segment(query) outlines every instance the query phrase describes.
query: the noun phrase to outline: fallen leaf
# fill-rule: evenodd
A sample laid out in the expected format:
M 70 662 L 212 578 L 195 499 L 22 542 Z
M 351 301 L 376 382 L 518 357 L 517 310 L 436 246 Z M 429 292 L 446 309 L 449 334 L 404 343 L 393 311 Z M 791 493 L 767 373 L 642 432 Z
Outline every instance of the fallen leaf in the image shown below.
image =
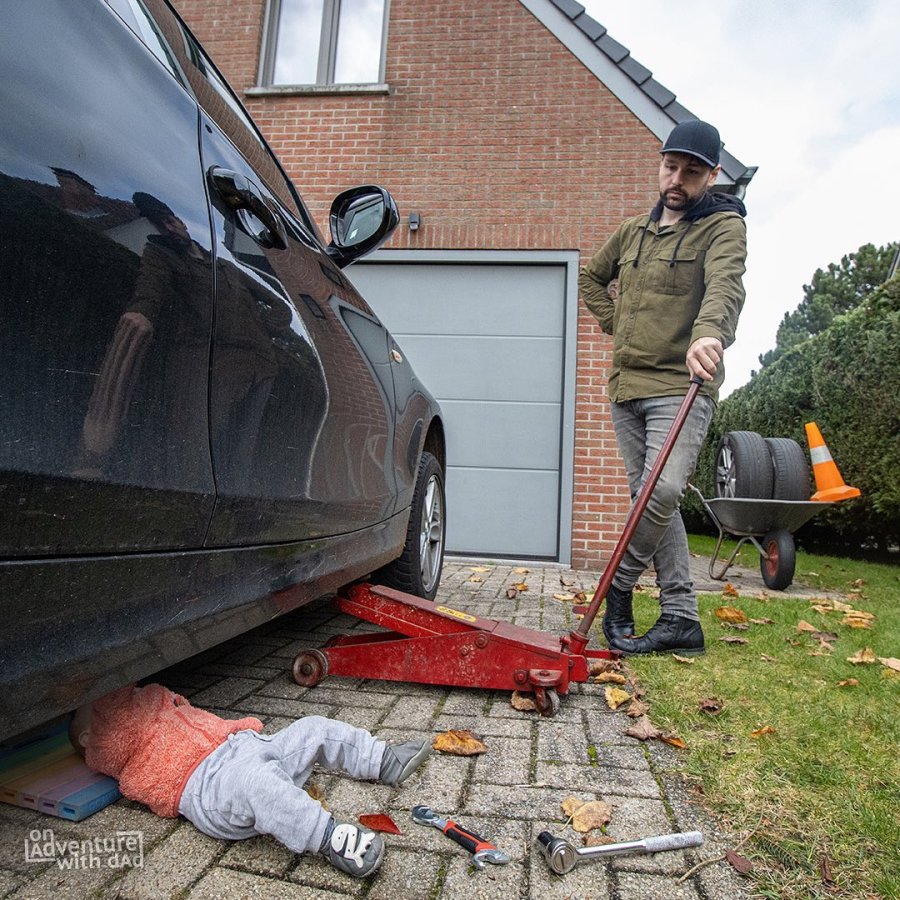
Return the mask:
M 876 658 L 872 648 L 866 647 L 853 656 L 846 658 L 848 662 L 855 665 L 876 663 Z
M 838 682 L 838 686 L 842 687 L 851 686 L 851 687 L 860 685 L 858 679 L 854 678 L 850 678 Z
M 511 706 L 517 710 L 522 711 L 536 711 L 537 708 L 532 694 L 524 693 L 517 691 L 513 691 L 511 698 Z
M 761 654 L 761 659 L 765 662 L 772 663 L 777 662 L 777 658 L 765 654 Z
M 491 567 L 485 566 L 473 566 L 469 567 L 471 571 L 477 573 L 485 573 L 491 571 Z
M 626 715 L 632 718 L 638 718 L 645 715 L 649 712 L 649 704 L 642 700 L 633 698 L 626 713 Z
M 568 580 L 561 574 L 559 577 L 560 584 L 564 587 L 573 587 L 576 583 L 575 579 Z
M 593 681 L 597 683 L 601 683 L 626 684 L 626 677 L 620 673 L 616 672 L 608 671 L 606 672 L 601 672 L 593 678 Z
M 752 864 L 749 860 L 732 850 L 725 850 L 725 857 L 729 864 L 740 874 L 748 874 L 753 868 Z
M 573 601 L 575 599 L 575 595 L 570 593 L 560 593 L 556 594 L 552 594 L 553 598 L 561 602 Z
M 567 796 L 561 804 L 561 808 L 567 818 L 572 818 L 575 812 L 579 808 L 587 802 L 589 802 L 572 795 Z
M 873 614 L 863 613 L 857 611 L 853 611 L 847 613 L 842 620 L 842 624 L 847 625 L 852 628 L 863 629 L 871 629 L 874 618 Z
M 726 636 L 719 639 L 722 641 L 729 644 L 750 644 L 748 639 L 736 636 Z
M 851 586 L 859 591 L 865 584 L 865 580 L 861 578 L 851 581 Z
M 519 592 L 524 592 L 528 591 L 528 585 L 523 581 L 516 583 L 512 586 Z
M 827 639 L 823 638 L 819 638 L 819 652 L 824 651 L 824 656 L 834 652 L 834 647 L 829 643 Z
M 607 686 L 605 689 L 605 698 L 609 708 L 614 710 L 623 704 L 631 700 L 631 694 L 617 687 Z
M 639 717 L 634 724 L 625 730 L 625 735 L 644 741 L 658 738 L 661 733 L 657 727 L 652 722 L 647 715 Z
M 584 803 L 572 813 L 572 828 L 582 834 L 603 827 L 610 821 L 612 814 L 612 806 L 604 801 L 595 800 Z
M 577 592 L 574 597 L 575 601 L 582 604 L 587 602 L 587 598 L 584 592 Z
M 512 570 L 514 574 L 530 574 L 530 569 L 523 567 L 517 567 Z
M 449 754 L 461 756 L 469 756 L 481 754 L 487 752 L 487 746 L 469 730 L 455 730 L 451 729 L 434 737 L 432 745 L 433 749 Z
M 900 672 L 900 659 L 896 658 L 888 658 L 878 657 L 878 661 L 888 668 L 895 671 Z
M 756 599 L 767 603 L 770 599 L 770 593 L 764 590 L 759 592 L 755 595 Z
M 681 738 L 673 735 L 661 735 L 659 739 L 663 742 L 679 749 L 686 749 L 687 745 Z
M 772 726 L 766 725 L 750 733 L 752 738 L 758 738 L 764 735 L 777 733 L 776 731 Z
M 477 575 L 472 575 L 468 580 L 469 582 L 474 583 L 482 583 L 484 579 Z
M 743 631 L 749 631 L 750 625 L 746 623 L 741 623 L 723 622 L 723 627 L 734 630 Z
M 743 611 L 731 606 L 723 606 L 715 609 L 714 613 L 717 618 L 723 622 L 738 623 L 747 623 L 747 616 Z
M 754 624 L 763 625 L 774 624 L 774 620 L 765 617 L 763 618 L 751 618 L 750 622 Z
M 388 816 L 384 814 L 366 814 L 358 816 L 359 823 L 372 830 L 385 833 L 401 835 L 402 833 L 392 819 Z
M 594 676 L 609 671 L 617 671 L 621 669 L 621 664 L 618 660 L 596 659 L 590 659 L 588 663 L 588 670 L 590 675 Z
M 679 663 L 683 664 L 687 664 L 692 665 L 696 661 L 692 658 L 681 656 L 677 654 L 672 654 L 671 658 Z
M 814 631 L 810 636 L 814 639 L 825 642 L 829 642 L 837 640 L 838 634 L 830 632 Z
M 735 586 L 729 582 L 724 585 L 722 591 L 722 595 L 728 597 L 739 597 L 739 592 Z
M 710 715 L 718 715 L 724 709 L 724 701 L 717 698 L 703 698 L 698 704 L 700 711 Z
M 518 593 L 517 589 L 513 587 L 509 587 L 506 592 L 507 598 L 511 599 L 515 599 Z
M 827 855 L 823 855 L 819 861 L 819 870 L 822 882 L 827 888 L 835 888 L 835 883 L 832 876 L 830 861 Z
M 800 632 L 812 633 L 817 631 L 818 629 L 814 626 L 802 619 L 797 626 L 797 631 Z
M 586 848 L 601 846 L 617 842 L 616 839 L 608 835 L 591 833 L 587 833 L 584 838 L 583 845 Z
M 308 782 L 304 785 L 304 789 L 312 799 L 320 803 L 327 811 L 329 808 L 325 801 L 325 794 L 321 787 L 317 784 Z

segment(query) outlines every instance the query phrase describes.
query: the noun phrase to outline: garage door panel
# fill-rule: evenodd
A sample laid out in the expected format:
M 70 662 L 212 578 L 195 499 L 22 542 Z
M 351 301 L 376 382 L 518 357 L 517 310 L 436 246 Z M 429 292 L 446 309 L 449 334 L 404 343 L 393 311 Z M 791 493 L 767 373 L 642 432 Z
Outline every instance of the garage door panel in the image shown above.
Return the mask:
M 401 348 L 432 394 L 439 399 L 554 402 L 560 399 L 560 374 L 562 369 L 563 343 L 561 338 L 485 337 L 468 337 L 407 335 L 398 340 Z
M 557 516 L 559 481 L 557 472 L 526 472 L 450 467 L 447 474 L 447 500 L 448 544 L 455 552 L 479 554 L 504 554 L 527 557 L 554 555 L 557 544 Z
M 444 400 L 442 404 L 448 448 L 448 458 L 453 465 L 464 467 L 523 469 L 558 469 L 560 461 L 559 422 L 561 413 L 559 404 L 452 401 Z
M 539 336 L 563 333 L 563 310 L 558 300 L 564 293 L 565 272 L 561 266 L 529 266 L 527 278 L 522 278 L 519 267 L 496 265 L 370 265 L 356 265 L 347 272 L 364 295 L 390 298 L 384 309 L 376 310 L 387 328 L 400 340 L 411 331 L 410 324 L 415 322 L 415 331 L 420 334 L 499 335 Z

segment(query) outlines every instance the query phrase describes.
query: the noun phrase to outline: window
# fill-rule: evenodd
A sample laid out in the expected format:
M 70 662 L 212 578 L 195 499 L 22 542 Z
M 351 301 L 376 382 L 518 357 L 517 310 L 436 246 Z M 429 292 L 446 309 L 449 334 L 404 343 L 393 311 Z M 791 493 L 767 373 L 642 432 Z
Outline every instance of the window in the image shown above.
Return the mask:
M 387 0 L 270 0 L 261 82 L 266 85 L 327 85 L 380 83 L 383 79 L 383 50 Z

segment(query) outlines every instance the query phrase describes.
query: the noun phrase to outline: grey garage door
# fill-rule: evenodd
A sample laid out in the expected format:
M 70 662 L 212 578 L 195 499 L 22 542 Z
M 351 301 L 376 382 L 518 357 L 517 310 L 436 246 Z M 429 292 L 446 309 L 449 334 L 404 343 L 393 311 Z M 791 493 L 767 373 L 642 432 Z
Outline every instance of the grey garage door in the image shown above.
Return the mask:
M 356 264 L 347 272 L 394 336 L 424 383 L 440 402 L 444 414 L 447 437 L 447 549 L 452 552 L 482 555 L 559 558 L 560 505 L 566 279 L 566 265 L 368 262 Z

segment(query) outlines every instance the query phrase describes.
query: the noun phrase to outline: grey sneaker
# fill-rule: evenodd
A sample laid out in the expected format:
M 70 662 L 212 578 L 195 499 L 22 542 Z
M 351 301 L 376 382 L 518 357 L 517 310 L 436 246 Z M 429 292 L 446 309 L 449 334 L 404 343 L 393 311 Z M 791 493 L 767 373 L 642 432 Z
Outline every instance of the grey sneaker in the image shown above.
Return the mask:
M 403 783 L 421 764 L 429 756 L 431 749 L 430 742 L 426 740 L 410 740 L 399 744 L 388 745 L 384 752 L 379 775 L 379 782 L 391 786 L 397 786 Z
M 380 834 L 352 823 L 338 821 L 332 818 L 329 823 L 319 852 L 337 869 L 352 876 L 362 878 L 374 873 L 381 865 L 384 855 L 384 841 Z

